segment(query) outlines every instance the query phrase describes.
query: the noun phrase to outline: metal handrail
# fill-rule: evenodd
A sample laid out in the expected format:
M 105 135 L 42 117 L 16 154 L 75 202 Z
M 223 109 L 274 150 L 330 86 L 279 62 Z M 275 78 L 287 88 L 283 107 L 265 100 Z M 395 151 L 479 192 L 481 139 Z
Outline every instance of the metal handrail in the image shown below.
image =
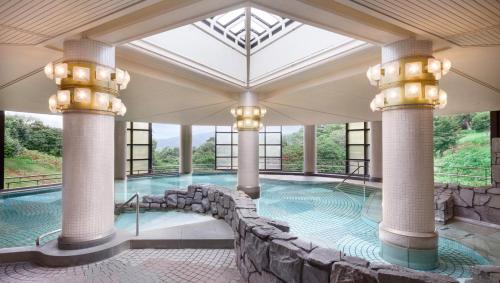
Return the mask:
M 59 229 L 55 230 L 45 233 L 41 235 L 36 238 L 35 243 L 37 247 L 41 245 L 40 244 L 41 239 L 42 239 L 48 236 L 62 231 L 62 229 Z
M 336 189 L 340 186 L 340 185 L 344 183 L 350 178 L 358 171 L 362 168 L 366 167 L 358 165 L 357 168 L 350 173 L 339 183 L 333 188 Z M 367 175 L 363 174 L 363 184 L 366 185 L 366 176 Z
M 140 197 L 138 192 L 136 192 L 133 196 L 124 203 L 120 205 L 116 210 L 115 208 L 115 214 L 119 214 L 119 211 L 124 207 L 130 203 L 135 197 L 136 199 L 136 236 L 139 236 L 139 211 L 140 213 L 139 199 Z

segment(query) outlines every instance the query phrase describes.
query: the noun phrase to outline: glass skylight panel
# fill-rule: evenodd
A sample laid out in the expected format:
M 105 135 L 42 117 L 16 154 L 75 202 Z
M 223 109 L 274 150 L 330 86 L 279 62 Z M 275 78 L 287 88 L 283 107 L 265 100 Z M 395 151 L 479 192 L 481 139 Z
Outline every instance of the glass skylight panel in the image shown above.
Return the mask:
M 252 15 L 257 17 L 261 20 L 266 24 L 271 27 L 278 23 L 280 20 L 280 18 L 269 13 L 258 9 L 252 8 L 251 11 Z
M 241 32 L 245 30 L 245 23 L 244 18 L 242 18 L 236 23 L 230 27 L 230 31 L 234 34 L 237 35 Z
M 241 17 L 244 15 L 244 8 L 240 8 L 240 9 L 235 10 L 216 17 L 216 21 L 220 24 L 225 27 L 232 22 Z
M 260 34 L 267 30 L 258 22 L 252 16 L 251 23 L 251 28 L 255 33 Z

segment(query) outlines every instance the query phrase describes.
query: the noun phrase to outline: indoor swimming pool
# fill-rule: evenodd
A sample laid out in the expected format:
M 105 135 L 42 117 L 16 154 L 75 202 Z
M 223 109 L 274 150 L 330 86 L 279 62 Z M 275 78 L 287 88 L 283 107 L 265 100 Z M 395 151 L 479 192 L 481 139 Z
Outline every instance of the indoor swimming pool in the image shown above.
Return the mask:
M 373 188 L 347 184 L 336 187 L 336 183 L 287 181 L 261 178 L 261 198 L 257 201 L 258 215 L 288 222 L 292 233 L 305 240 L 309 240 L 323 246 L 341 250 L 347 254 L 364 258 L 371 261 L 383 262 L 379 254 L 378 228 L 376 218 L 365 213 L 372 213 L 373 209 L 366 209 L 367 199 L 380 190 Z M 61 193 L 58 187 L 41 193 L 31 194 L 16 194 L 0 197 L 0 248 L 33 245 L 36 237 L 40 234 L 60 228 L 61 208 Z M 162 177 L 130 179 L 126 182 L 118 182 L 115 186 L 115 197 L 117 202 L 121 202 L 138 192 L 142 195 L 153 194 L 164 194 L 165 189 L 176 188 L 184 188 L 193 183 L 211 183 L 234 189 L 237 175 L 227 174 L 218 175 L 202 175 L 174 177 Z M 439 251 L 440 263 L 435 272 L 450 275 L 457 278 L 470 277 L 469 267 L 478 264 L 489 264 L 488 260 L 470 248 L 457 242 L 441 237 L 439 241 Z M 141 231 L 198 222 L 208 220 L 209 216 L 173 211 L 167 212 L 146 212 L 141 214 Z M 117 217 L 115 224 L 118 229 L 134 229 L 135 214 L 125 213 Z

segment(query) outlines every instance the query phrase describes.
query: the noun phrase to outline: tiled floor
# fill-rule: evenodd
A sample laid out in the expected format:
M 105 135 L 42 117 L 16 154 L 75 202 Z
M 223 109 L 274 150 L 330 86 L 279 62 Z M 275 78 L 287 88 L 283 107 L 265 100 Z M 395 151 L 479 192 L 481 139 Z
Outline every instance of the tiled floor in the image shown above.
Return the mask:
M 235 256 L 233 250 L 181 249 L 141 249 L 139 250 L 128 250 L 116 256 L 103 261 L 91 264 L 72 267 L 56 268 L 45 267 L 25 262 L 0 265 L 0 282 L 136 282 L 140 283 L 153 282 L 226 282 L 230 283 L 243 282 L 235 264 Z

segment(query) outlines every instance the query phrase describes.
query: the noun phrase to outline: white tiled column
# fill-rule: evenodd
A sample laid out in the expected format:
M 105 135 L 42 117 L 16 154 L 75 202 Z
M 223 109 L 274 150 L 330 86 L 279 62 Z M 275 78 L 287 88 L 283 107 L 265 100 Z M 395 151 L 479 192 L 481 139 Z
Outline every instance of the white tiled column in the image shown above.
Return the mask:
M 304 125 L 304 133 L 303 148 L 304 156 L 303 171 L 305 175 L 314 175 L 316 172 L 316 125 Z
M 433 199 L 434 184 L 433 175 L 433 108 L 416 106 L 393 109 L 385 109 L 382 116 L 383 126 L 383 219 L 379 226 L 379 236 L 381 241 L 382 257 L 389 262 L 417 269 L 433 269 L 437 264 L 437 252 L 438 236 L 435 231 Z M 382 63 L 414 55 L 432 55 L 432 42 L 426 41 L 405 40 L 397 42 L 382 48 Z
M 126 180 L 126 152 L 127 148 L 126 133 L 127 130 L 125 121 L 116 121 L 115 124 L 114 138 L 115 154 L 115 166 L 114 170 L 115 174 L 115 179 L 120 180 Z
M 75 110 L 63 112 L 63 178 L 62 201 L 62 231 L 58 242 L 60 249 L 78 249 L 96 245 L 110 240 L 114 234 L 114 132 L 115 120 L 114 116 L 90 111 L 79 111 Z M 113 68 L 115 64 L 115 56 L 114 47 L 90 40 L 73 40 L 64 42 L 64 54 L 65 60 L 79 60 L 93 62 Z
M 180 142 L 179 159 L 180 163 L 179 174 L 192 174 L 192 125 L 180 125 Z
M 259 167 L 259 130 L 242 130 L 238 132 L 238 184 L 237 188 L 244 192 L 252 198 L 260 198 Z M 258 97 L 253 93 L 249 92 L 245 92 L 240 95 L 240 106 L 258 106 Z
M 382 162 L 382 121 L 373 121 L 369 123 L 370 133 L 370 160 L 369 173 L 371 181 L 376 181 L 380 182 L 382 179 L 382 167 L 383 169 Z

